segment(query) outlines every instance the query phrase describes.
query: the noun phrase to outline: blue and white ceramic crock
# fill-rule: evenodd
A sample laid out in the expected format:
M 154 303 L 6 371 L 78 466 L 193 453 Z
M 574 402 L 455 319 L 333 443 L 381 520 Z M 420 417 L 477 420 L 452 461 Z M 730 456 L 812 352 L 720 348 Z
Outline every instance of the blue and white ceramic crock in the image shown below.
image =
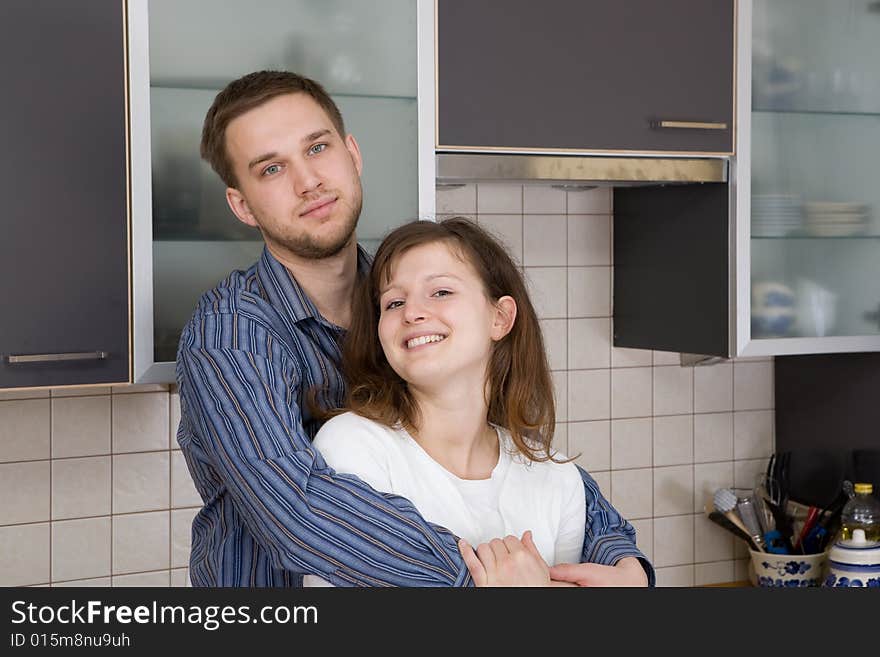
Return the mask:
M 786 555 L 761 552 L 750 550 L 754 577 L 752 581 L 753 585 L 761 587 L 778 588 L 820 587 L 823 582 L 824 566 L 828 556 L 828 552 L 806 555 Z
M 828 571 L 823 586 L 828 587 L 880 587 L 880 542 L 868 541 L 863 529 L 854 529 L 852 539 L 844 541 L 837 541 L 831 549 L 828 564 Z

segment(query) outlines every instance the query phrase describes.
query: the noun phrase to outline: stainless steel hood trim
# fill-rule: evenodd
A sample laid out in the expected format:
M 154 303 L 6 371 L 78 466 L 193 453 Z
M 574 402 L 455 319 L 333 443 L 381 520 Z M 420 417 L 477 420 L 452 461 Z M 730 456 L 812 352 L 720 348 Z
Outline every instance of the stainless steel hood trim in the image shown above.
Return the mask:
M 436 178 L 439 183 L 519 181 L 563 184 L 577 182 L 611 185 L 671 183 L 728 182 L 728 161 L 720 158 L 564 156 L 514 155 L 510 154 L 438 153 L 436 157 Z

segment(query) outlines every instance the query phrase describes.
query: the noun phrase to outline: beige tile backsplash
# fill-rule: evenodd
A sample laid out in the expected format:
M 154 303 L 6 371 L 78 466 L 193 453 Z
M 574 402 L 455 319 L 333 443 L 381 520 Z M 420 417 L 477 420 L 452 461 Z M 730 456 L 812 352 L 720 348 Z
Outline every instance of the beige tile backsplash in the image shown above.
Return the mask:
M 65 581 L 98 577 L 108 575 L 111 569 L 111 519 L 108 515 L 101 517 L 52 522 L 52 574 L 54 579 Z
M 48 459 L 50 455 L 50 399 L 25 399 L 9 401 L 0 404 L 0 462 L 40 459 Z
M 168 450 L 167 451 L 113 455 L 113 490 L 112 501 L 114 513 L 130 513 L 168 509 L 170 505 L 170 462 Z
M 751 487 L 774 447 L 773 362 L 769 359 L 747 359 L 705 367 L 680 368 L 678 354 L 612 347 L 612 198 L 610 189 L 568 192 L 544 186 L 472 184 L 437 189 L 437 216 L 460 214 L 472 217 L 503 240 L 523 268 L 544 330 L 557 398 L 558 431 L 553 443 L 590 471 L 608 498 L 636 527 L 639 547 L 654 561 L 660 586 L 689 586 L 746 579 L 747 554 L 739 543 L 704 517 L 703 504 L 719 486 Z M 0 392 L 0 573 L 0 586 L 38 585 L 127 586 L 186 586 L 190 525 L 200 503 L 175 439 L 179 415 L 179 397 L 166 385 L 76 388 L 48 391 Z
M 74 397 L 52 399 L 52 417 L 53 458 L 57 458 L 109 454 L 111 450 L 111 398 L 109 394 L 103 394 L 98 396 Z
M 112 575 L 162 570 L 170 569 L 170 554 L 171 550 L 170 531 L 171 519 L 169 510 L 157 512 L 128 514 L 114 516 L 112 531 Z
M 101 516 L 109 516 L 111 512 L 111 465 L 112 461 L 110 456 L 98 456 L 94 457 L 56 459 L 52 461 L 52 520 Z

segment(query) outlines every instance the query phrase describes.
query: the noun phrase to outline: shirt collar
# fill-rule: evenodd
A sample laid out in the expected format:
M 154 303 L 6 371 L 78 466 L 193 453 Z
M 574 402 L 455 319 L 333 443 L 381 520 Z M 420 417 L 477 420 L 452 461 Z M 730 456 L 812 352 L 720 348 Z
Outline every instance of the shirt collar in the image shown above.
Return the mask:
M 321 316 L 315 305 L 302 288 L 291 272 L 271 254 L 265 244 L 260 259 L 257 264 L 258 275 L 267 300 L 272 306 L 283 310 L 286 316 L 295 323 L 305 319 L 312 318 L 330 324 L 327 320 Z M 371 263 L 371 258 L 359 243 L 357 249 L 357 275 L 359 279 L 368 273 Z

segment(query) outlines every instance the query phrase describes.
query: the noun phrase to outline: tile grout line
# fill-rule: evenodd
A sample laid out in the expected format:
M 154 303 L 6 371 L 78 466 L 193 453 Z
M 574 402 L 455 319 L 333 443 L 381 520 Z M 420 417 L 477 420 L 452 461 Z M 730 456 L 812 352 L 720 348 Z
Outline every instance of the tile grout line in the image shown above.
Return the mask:
M 53 546 L 54 524 L 53 501 L 53 494 L 54 462 L 53 458 L 54 434 L 54 420 L 55 416 L 54 409 L 54 405 L 50 393 L 49 416 L 49 515 L 49 569 L 48 573 L 50 587 L 53 579 Z
M 161 512 L 175 510 L 180 511 L 201 509 L 201 505 L 190 505 L 171 509 L 159 508 L 141 510 L 115 514 L 121 516 L 134 516 L 161 513 Z M 78 521 L 95 520 L 107 519 L 111 518 L 110 514 L 98 514 L 100 515 L 61 517 L 51 522 L 58 523 L 62 523 Z M 32 525 L 37 525 L 48 524 L 47 521 L 41 520 L 39 521 L 31 521 L 10 523 L 0 526 L 0 528 L 19 527 L 24 527 Z M 4 586 L 0 583 L 0 587 Z
M 609 340 L 608 353 L 608 361 L 609 375 L 608 382 L 609 404 L 609 467 L 611 472 L 609 485 L 612 499 L 615 493 L 614 480 L 614 473 L 621 470 L 614 468 L 614 447 L 613 432 L 615 418 L 613 408 L 613 385 L 614 373 L 613 352 L 614 348 L 613 309 L 613 266 L 612 260 L 613 244 L 612 221 L 609 221 L 608 230 L 608 251 L 604 257 L 612 264 L 609 268 L 610 272 L 608 284 L 610 315 L 607 335 Z M 607 208 L 611 213 L 611 205 L 609 201 Z M 653 503 L 652 503 L 651 516 L 653 520 Z M 653 494 L 653 479 L 652 481 L 652 496 Z M 653 538 L 652 540 L 652 553 L 653 551 Z M 612 195 L 609 190 L 608 195 Z
M 696 370 L 694 367 L 691 374 L 692 384 L 692 399 L 690 420 L 691 442 L 691 495 L 690 508 L 692 515 L 692 558 L 695 564 L 696 564 L 697 540 L 696 536 L 697 530 L 696 514 L 694 511 L 696 501 L 695 451 L 694 420 L 696 405 L 696 391 L 697 383 Z M 696 565 L 694 565 L 694 582 L 696 585 Z
M 177 452 L 182 451 L 178 448 L 174 449 L 164 449 L 111 453 L 113 452 L 79 455 L 49 458 L 29 459 L 4 461 L 0 461 L 0 466 L 55 461 L 69 461 L 100 458 L 105 458 L 115 456 L 127 456 L 140 455 L 159 454 L 169 452 Z M 749 409 L 752 410 L 773 410 L 771 409 Z
M 164 573 L 168 572 L 170 577 L 170 572 L 186 570 L 186 567 L 175 567 L 177 568 L 136 571 L 121 573 L 114 576 L 109 575 L 105 576 L 59 580 L 55 582 L 44 582 L 27 585 L 24 586 L 39 586 L 43 584 L 56 584 L 61 583 L 68 584 L 74 582 L 84 581 L 98 579 L 111 579 L 111 583 L 114 577 L 125 577 L 129 576 L 159 573 Z
M 168 497 L 167 501 L 168 511 L 168 582 L 171 587 L 172 550 L 173 538 L 172 513 L 171 510 L 173 506 L 173 485 L 172 483 L 173 469 L 171 444 L 172 438 L 172 431 L 171 427 L 172 419 L 172 414 L 171 410 L 172 402 L 172 396 L 169 390 L 167 400 L 167 407 L 168 419 L 166 424 L 167 440 L 166 444 L 168 456 Z
M 570 457 L 572 450 L 569 449 L 570 434 L 568 424 L 570 417 L 570 412 L 568 400 L 570 387 L 569 374 L 571 367 L 570 322 L 569 313 L 568 294 L 569 286 L 568 279 L 569 275 L 568 260 L 569 240 L 568 242 L 569 226 L 569 221 L 568 192 L 564 192 L 564 208 L 566 241 L 565 260 L 566 264 L 565 313 L 564 340 L 566 355 L 565 363 L 566 371 L 566 413 L 565 417 L 566 427 L 566 455 Z M 525 217 L 523 217 L 523 243 L 525 243 L 524 228 Z
M 109 576 L 112 584 L 114 565 L 115 530 L 114 521 L 114 497 L 113 493 L 114 481 L 114 452 L 115 444 L 114 413 L 115 405 L 111 390 L 110 419 L 110 487 L 109 493 L 110 497 L 110 561 Z

